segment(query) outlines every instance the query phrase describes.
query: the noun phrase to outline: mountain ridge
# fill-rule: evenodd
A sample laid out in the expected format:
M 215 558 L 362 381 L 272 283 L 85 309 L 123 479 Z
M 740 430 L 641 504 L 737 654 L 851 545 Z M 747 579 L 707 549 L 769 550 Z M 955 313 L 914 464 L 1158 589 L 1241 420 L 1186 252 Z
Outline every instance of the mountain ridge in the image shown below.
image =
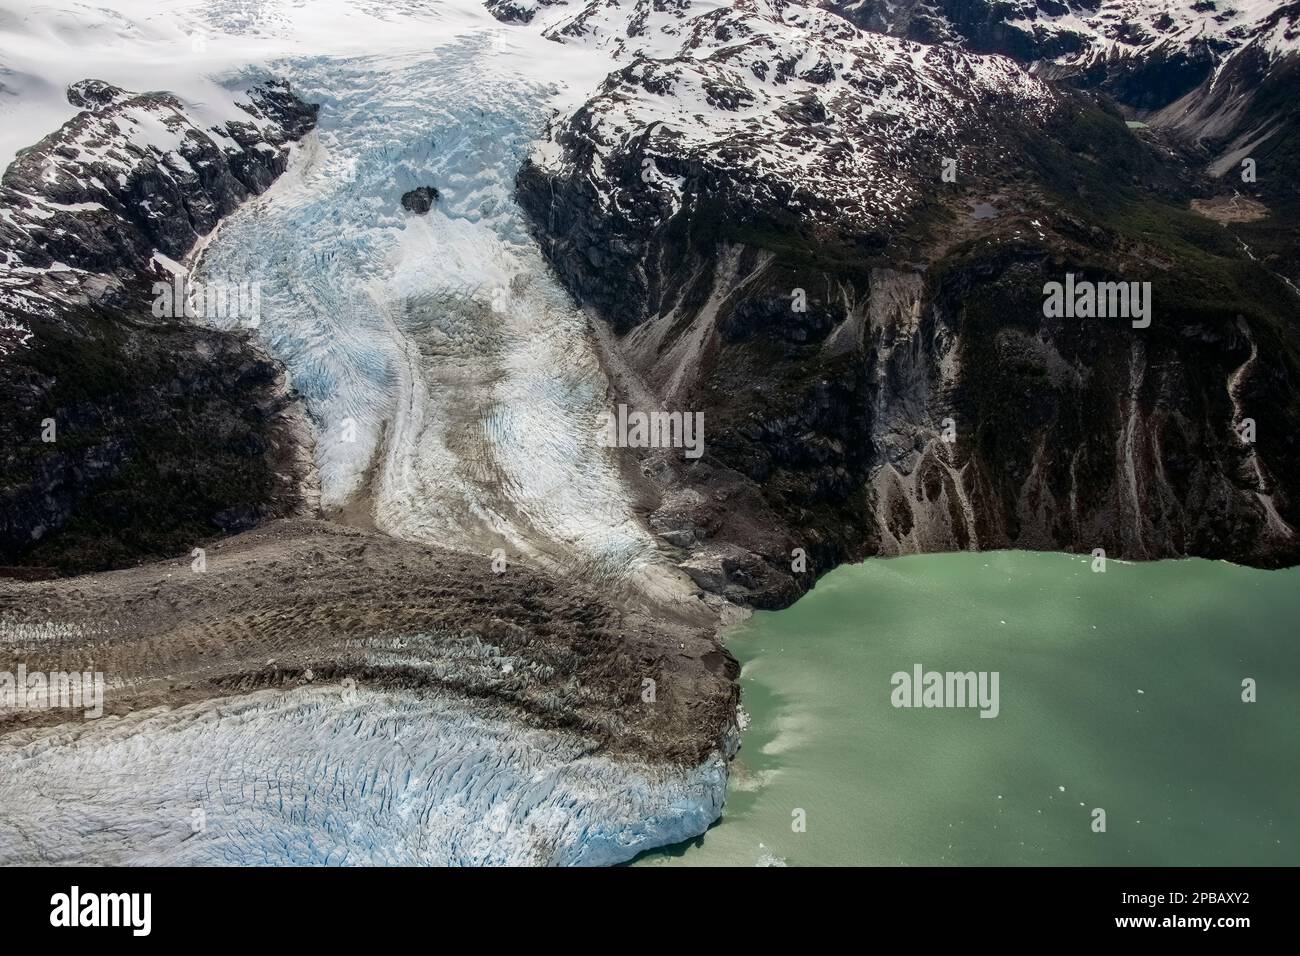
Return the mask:
M 919 65 L 969 62 L 947 49 L 831 27 L 805 31 L 820 16 L 787 4 L 739 4 L 701 14 L 673 57 L 635 57 L 583 106 L 560 118 L 518 176 L 518 192 L 544 250 L 575 297 L 611 326 L 610 351 L 633 370 L 629 391 L 668 408 L 703 409 L 711 427 L 709 453 L 695 464 L 659 451 L 640 454 L 647 487 L 659 500 L 648 521 L 681 547 L 681 564 L 701 585 L 757 606 L 784 606 L 831 565 L 876 554 L 992 547 L 1093 551 L 1132 559 L 1202 554 L 1276 567 L 1300 557 L 1293 473 L 1297 344 L 1291 288 L 1243 252 L 1228 228 L 1189 211 L 1190 202 L 1215 190 L 1182 145 L 1131 128 L 1107 101 L 1057 83 L 1049 88 L 1006 58 L 983 59 L 1036 95 L 922 143 L 909 162 L 898 135 L 870 138 L 871 119 L 886 113 L 869 82 L 836 89 L 836 116 L 866 120 L 821 126 L 817 110 L 754 109 L 725 71 L 763 45 L 783 102 L 840 80 L 845 51 L 889 49 Z M 1114 322 L 1065 322 L 1045 316 L 1043 289 L 1068 274 L 1096 282 L 1146 281 L 1154 285 L 1154 321 L 1149 333 Z M 859 215 L 854 195 L 842 188 L 837 158 L 866 142 L 916 195 L 915 203 L 878 202 L 879 220 Z M 930 78 L 890 86 L 912 111 L 893 105 L 912 133 L 930 130 L 923 98 Z M 751 170 L 765 168 L 757 142 L 798 144 L 756 189 Z M 954 123 L 981 84 L 969 76 L 942 100 Z M 1234 432 L 1243 417 L 1257 418 L 1271 436 L 1259 449 L 1243 447 Z M 825 207 L 804 202 L 799 183 L 815 183 Z M 755 34 L 805 45 L 796 58 Z M 796 569 L 802 550 L 812 573 Z M 942 172 L 955 159 L 953 183 Z M 805 312 L 791 305 L 804 292 Z
M 182 302 L 160 315 L 155 285 L 172 288 L 186 252 L 244 200 L 265 190 L 286 167 L 289 143 L 314 126 L 316 111 L 277 81 L 253 88 L 245 102 L 245 119 L 207 126 L 188 115 L 185 104 L 165 93 L 134 94 L 93 79 L 71 86 L 67 96 L 82 112 L 19 156 L 0 179 L 0 234 L 7 256 L 0 268 L 0 303 L 8 320 L 0 335 L 5 371 L 0 388 L 5 483 L 0 499 L 0 564 L 36 565 L 49 573 L 108 569 L 148 557 L 183 552 L 219 534 L 243 530 L 268 517 L 295 513 L 307 504 L 304 427 L 281 368 L 251 343 L 248 332 L 220 332 L 185 321 Z

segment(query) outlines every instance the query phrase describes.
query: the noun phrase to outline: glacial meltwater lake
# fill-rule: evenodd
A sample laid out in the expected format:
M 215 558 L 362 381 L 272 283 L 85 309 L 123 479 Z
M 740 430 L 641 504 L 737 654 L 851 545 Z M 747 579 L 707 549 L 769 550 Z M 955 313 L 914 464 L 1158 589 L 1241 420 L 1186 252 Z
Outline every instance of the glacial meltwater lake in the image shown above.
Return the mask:
M 641 865 L 948 865 L 1297 865 L 1300 857 L 1300 570 L 1262 571 L 1206 560 L 1108 564 L 1096 574 L 1091 558 L 1049 553 L 993 552 L 929 555 L 867 562 L 833 571 L 790 610 L 758 613 L 731 633 L 728 645 L 743 665 L 743 705 L 751 719 L 735 764 L 724 819 L 698 840 L 639 858 Z M 900 709 L 891 705 L 891 675 L 919 664 L 927 671 L 998 671 L 999 716 L 981 719 L 977 709 Z M 1256 682 L 1256 702 L 1243 702 L 1243 679 Z M 1096 809 L 1105 810 L 1105 832 L 1093 832 Z

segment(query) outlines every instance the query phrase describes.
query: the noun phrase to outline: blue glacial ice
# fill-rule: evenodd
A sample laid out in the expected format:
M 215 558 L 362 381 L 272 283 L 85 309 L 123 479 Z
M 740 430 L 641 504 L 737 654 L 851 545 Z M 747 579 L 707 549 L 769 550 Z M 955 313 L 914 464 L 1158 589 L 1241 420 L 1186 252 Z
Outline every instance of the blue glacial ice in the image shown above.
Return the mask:
M 621 862 L 646 849 L 686 840 L 704 831 L 720 813 L 727 771 L 721 756 L 683 771 L 592 754 L 590 744 L 573 735 L 522 727 L 517 720 L 481 703 L 472 707 L 435 695 L 382 692 L 336 685 L 274 691 L 13 735 L 0 750 L 0 865 L 82 863 L 119 865 L 597 865 Z
M 609 388 L 586 319 L 548 272 L 511 193 L 519 162 L 545 120 L 550 89 L 497 64 L 484 70 L 490 37 L 473 35 L 431 44 L 426 56 L 297 57 L 270 65 L 303 96 L 322 105 L 318 130 L 297 147 L 289 170 L 267 193 L 232 216 L 205 245 L 195 267 L 198 280 L 259 283 L 259 338 L 286 366 L 313 423 L 323 504 L 329 509 L 361 496 L 384 533 L 489 555 L 498 546 L 616 592 L 662 601 L 687 600 L 692 589 L 633 514 L 617 464 L 595 441 L 595 424 Z M 526 727 L 515 718 L 452 698 L 373 692 L 352 703 L 319 688 L 182 707 L 86 727 L 60 746 L 39 734 L 19 752 L 0 751 L 0 804 L 77 835 L 61 858 L 126 863 L 292 863 L 607 864 L 702 833 L 721 813 L 727 769 L 721 754 L 690 770 L 608 758 L 572 735 Z M 403 191 L 434 185 L 441 199 L 425 217 L 401 209 Z M 0 862 L 32 861 L 36 850 L 7 830 L 0 837 Z M 202 831 L 189 829 L 198 810 Z
M 315 426 L 322 502 L 328 508 L 368 493 L 376 525 L 387 533 L 488 554 L 499 547 L 615 587 L 634 585 L 661 598 L 681 594 L 686 584 L 627 506 L 629 495 L 611 452 L 596 443 L 596 426 L 608 385 L 585 317 L 551 276 L 513 198 L 513 179 L 523 155 L 545 120 L 550 89 L 493 61 L 489 36 L 471 35 L 434 45 L 426 57 L 294 58 L 272 66 L 304 97 L 322 104 L 319 127 L 296 151 L 291 169 L 269 192 L 232 217 L 204 248 L 197 270 L 202 281 L 259 282 L 261 294 L 260 336 L 285 364 Z M 425 217 L 401 209 L 403 191 L 433 184 L 442 197 Z

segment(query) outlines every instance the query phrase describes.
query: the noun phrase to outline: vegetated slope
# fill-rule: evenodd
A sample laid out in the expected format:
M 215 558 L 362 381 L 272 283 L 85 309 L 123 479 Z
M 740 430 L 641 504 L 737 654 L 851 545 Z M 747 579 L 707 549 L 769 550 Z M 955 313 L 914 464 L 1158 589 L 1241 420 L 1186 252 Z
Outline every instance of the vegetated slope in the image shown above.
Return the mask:
M 284 85 L 269 83 L 250 92 L 238 117 L 204 122 L 167 93 L 134 94 L 91 79 L 70 87 L 68 97 L 82 112 L 11 163 L 0 186 L 0 312 L 0 440 L 4 479 L 0 494 L 0 562 L 46 573 L 106 569 L 151 556 L 185 552 L 216 534 L 240 530 L 267 516 L 290 513 L 300 506 L 305 473 L 281 370 L 250 344 L 249 333 L 216 333 L 154 306 L 153 282 L 171 282 L 179 260 L 243 200 L 264 190 L 285 169 L 289 142 L 314 126 L 315 109 L 297 99 Z

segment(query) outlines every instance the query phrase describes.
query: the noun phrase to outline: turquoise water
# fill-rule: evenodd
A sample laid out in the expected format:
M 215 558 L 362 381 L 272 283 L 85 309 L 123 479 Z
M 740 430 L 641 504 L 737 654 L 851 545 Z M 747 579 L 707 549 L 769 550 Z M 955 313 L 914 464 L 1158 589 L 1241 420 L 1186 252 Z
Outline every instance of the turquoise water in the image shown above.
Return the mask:
M 999 552 L 908 557 L 839 568 L 788 611 L 758 613 L 729 636 L 729 646 L 742 663 L 743 702 L 751 720 L 735 765 L 724 819 L 697 841 L 638 861 L 654 865 L 1004 864 L 1235 865 L 1300 863 L 1300 757 L 1296 736 L 1300 711 L 1300 568 L 1273 573 L 1202 560 L 1132 564 L 1109 561 L 1105 574 L 1091 571 L 1091 559 L 1057 554 Z M 926 670 L 999 672 L 997 718 L 981 718 L 977 709 L 901 709 L 891 705 L 891 675 L 920 663 Z M 1242 702 L 1245 678 L 1256 681 L 1256 703 Z M 1094 832 L 1094 809 L 1105 810 L 1105 832 Z

